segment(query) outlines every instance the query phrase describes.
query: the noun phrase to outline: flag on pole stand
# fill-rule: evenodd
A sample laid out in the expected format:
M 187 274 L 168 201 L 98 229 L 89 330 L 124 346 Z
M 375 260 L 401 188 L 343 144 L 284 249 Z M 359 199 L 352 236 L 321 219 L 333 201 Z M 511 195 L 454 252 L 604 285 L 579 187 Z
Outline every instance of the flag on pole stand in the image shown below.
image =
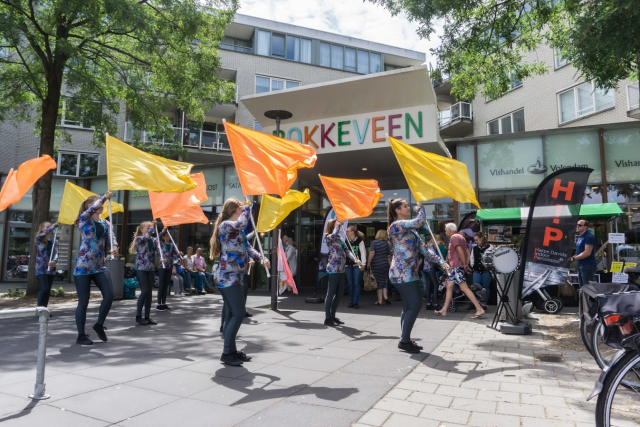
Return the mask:
M 42 176 L 49 170 L 57 168 L 56 163 L 48 154 L 41 157 L 29 160 L 21 164 L 17 170 L 11 170 L 7 176 L 0 192 L 0 211 L 7 209 L 11 205 L 17 203 Z

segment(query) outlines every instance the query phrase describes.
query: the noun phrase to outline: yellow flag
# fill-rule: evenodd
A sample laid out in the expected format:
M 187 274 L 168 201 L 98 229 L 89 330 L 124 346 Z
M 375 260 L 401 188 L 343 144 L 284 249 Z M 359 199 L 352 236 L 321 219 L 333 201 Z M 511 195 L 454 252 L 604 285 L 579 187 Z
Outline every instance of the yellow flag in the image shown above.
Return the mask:
M 62 199 L 58 220 L 62 224 L 67 224 L 72 225 L 77 217 L 79 212 L 80 206 L 86 199 L 92 196 L 97 196 L 97 194 L 66 181 L 65 187 Z M 124 212 L 124 208 L 121 204 L 111 201 L 112 213 Z M 103 218 L 108 218 L 108 210 L 106 206 L 101 216 Z
M 290 214 L 294 210 L 308 201 L 310 197 L 308 188 L 302 192 L 294 190 L 289 190 L 282 199 L 267 195 L 263 195 L 256 229 L 260 232 L 266 232 L 272 230 Z
M 388 139 L 410 189 L 415 199 L 420 202 L 445 197 L 450 197 L 459 202 L 466 203 L 472 203 L 481 208 L 476 198 L 475 191 L 471 183 L 467 168 L 464 163 L 435 154 L 426 152 L 390 137 Z
M 198 185 L 190 177 L 190 172 L 193 165 L 168 159 L 139 150 L 107 134 L 106 140 L 107 168 L 108 184 L 109 190 L 148 190 L 156 192 L 168 192 L 179 193 L 193 189 Z

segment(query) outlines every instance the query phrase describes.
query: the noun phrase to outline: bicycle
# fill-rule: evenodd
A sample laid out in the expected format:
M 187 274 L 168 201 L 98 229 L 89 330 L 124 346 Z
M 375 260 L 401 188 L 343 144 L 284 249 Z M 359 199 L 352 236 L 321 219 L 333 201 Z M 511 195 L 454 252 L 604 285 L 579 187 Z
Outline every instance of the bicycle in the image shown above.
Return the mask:
M 598 397 L 595 416 L 596 420 L 596 427 L 607 427 L 621 425 L 630 425 L 638 420 L 638 412 L 628 411 L 635 405 L 640 405 L 640 292 L 602 294 L 596 297 L 599 317 L 603 326 L 603 342 L 619 350 L 610 360 L 609 365 L 605 366 L 590 395 L 587 400 Z

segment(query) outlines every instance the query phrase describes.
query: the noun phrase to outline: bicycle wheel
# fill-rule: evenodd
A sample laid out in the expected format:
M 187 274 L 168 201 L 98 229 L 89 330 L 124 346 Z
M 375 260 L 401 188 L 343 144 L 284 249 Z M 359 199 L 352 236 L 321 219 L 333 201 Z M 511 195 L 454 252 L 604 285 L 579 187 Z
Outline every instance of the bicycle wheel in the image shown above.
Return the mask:
M 602 391 L 598 396 L 596 408 L 596 427 L 612 427 L 637 425 L 638 419 L 640 415 L 639 404 L 640 406 L 640 355 L 635 351 L 630 351 L 611 367 L 611 371 L 605 380 Z M 635 383 L 637 387 L 620 387 L 624 381 L 629 384 Z
M 581 338 L 585 347 L 593 357 L 593 351 L 591 347 L 591 338 L 593 326 L 590 324 L 582 317 L 580 320 L 580 330 Z
M 602 369 L 609 364 L 612 357 L 617 353 L 618 349 L 609 346 L 601 340 L 605 330 L 605 326 L 600 321 L 596 321 L 592 326 L 591 343 L 592 354 L 598 365 Z

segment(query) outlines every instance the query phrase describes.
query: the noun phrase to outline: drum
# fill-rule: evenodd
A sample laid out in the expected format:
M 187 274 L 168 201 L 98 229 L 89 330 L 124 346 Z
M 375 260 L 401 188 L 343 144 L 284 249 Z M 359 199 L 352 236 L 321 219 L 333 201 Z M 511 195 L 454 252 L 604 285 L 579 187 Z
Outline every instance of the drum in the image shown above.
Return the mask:
M 520 258 L 517 252 L 509 246 L 492 246 L 483 253 L 482 260 L 484 265 L 488 270 L 492 270 L 498 273 L 507 274 L 512 273 L 519 268 Z

